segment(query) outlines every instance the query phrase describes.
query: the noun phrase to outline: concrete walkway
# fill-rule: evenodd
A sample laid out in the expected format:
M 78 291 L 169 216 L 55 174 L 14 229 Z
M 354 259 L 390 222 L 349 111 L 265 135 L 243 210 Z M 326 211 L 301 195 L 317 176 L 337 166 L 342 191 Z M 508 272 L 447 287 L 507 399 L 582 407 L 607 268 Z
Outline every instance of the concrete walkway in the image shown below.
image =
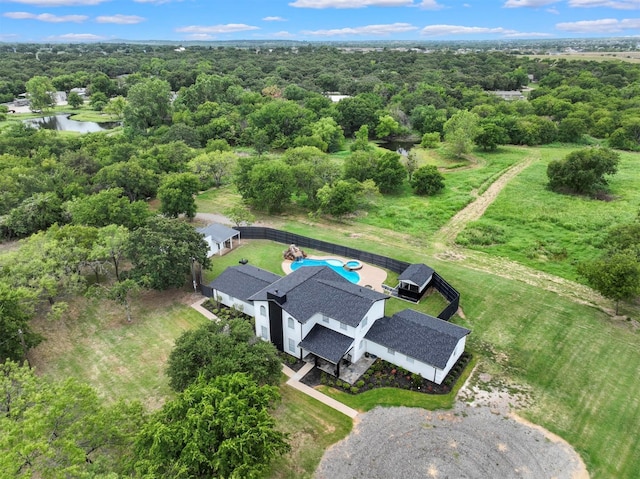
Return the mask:
M 283 371 L 289 378 L 286 384 L 314 398 L 328 406 L 348 416 L 353 419 L 359 414 L 355 409 L 351 408 L 340 402 L 300 382 L 300 380 L 315 366 L 312 364 L 307 362 L 299 371 L 295 372 L 285 365 L 283 365 Z
M 357 411 L 314 389 L 300 382 L 300 381 L 314 366 L 310 363 L 306 363 L 297 373 L 284 364 L 282 369 L 284 374 L 289 378 L 286 384 L 314 398 L 328 406 L 348 416 L 353 419 L 358 415 Z M 191 304 L 192 308 L 199 312 L 207 318 L 214 321 L 218 319 L 215 315 L 203 307 L 202 305 L 208 298 L 205 297 Z
M 203 298 L 191 304 L 191 307 L 203 315 L 207 318 L 213 321 L 217 321 L 218 319 L 219 318 L 201 305 L 209 299 L 210 298 L 204 297 Z

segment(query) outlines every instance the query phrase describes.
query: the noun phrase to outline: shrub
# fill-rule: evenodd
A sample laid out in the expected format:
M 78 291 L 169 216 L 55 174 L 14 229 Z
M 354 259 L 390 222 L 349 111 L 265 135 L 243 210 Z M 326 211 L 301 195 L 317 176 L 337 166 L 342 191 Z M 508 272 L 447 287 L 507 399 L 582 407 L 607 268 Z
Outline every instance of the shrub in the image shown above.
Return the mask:
M 350 389 L 350 392 L 353 394 L 357 394 L 359 392 L 359 388 L 354 386 L 353 385 Z
M 360 381 L 357 381 L 356 385 L 358 388 L 362 388 L 365 384 L 366 383 L 362 380 L 358 380 Z

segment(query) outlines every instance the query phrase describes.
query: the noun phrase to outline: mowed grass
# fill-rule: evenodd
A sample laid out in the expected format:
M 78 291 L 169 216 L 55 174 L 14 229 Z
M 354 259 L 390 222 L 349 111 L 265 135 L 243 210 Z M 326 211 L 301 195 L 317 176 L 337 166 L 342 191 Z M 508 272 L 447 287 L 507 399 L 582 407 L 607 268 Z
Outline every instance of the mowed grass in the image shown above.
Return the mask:
M 478 165 L 465 168 L 456 168 L 444 171 L 445 189 L 433 196 L 415 196 L 407 183 L 397 195 L 385 195 L 376 201 L 376 205 L 365 215 L 357 219 L 357 222 L 396 232 L 406 233 L 418 237 L 433 234 L 457 213 L 475 198 L 478 193 L 482 193 L 491 183 L 507 169 L 523 159 L 530 152 L 524 148 L 506 147 L 492 153 L 478 151 L 474 152 L 478 159 Z
M 144 296 L 133 309 L 133 321 L 128 323 L 123 309 L 109 301 L 91 301 L 80 298 L 72 303 L 70 312 L 64 320 L 53 321 L 42 319 L 36 321 L 35 326 L 48 339 L 30 353 L 37 372 L 58 380 L 74 377 L 93 386 L 108 403 L 119 399 L 140 400 L 151 409 L 159 407 L 172 395 L 165 372 L 167 358 L 174 346 L 175 339 L 185 331 L 199 326 L 208 320 L 187 305 L 174 301 L 177 292 L 153 293 Z
M 456 322 L 472 330 L 468 343 L 471 350 L 479 354 L 484 368 L 505 382 L 531 387 L 532 406 L 523 412 L 524 416 L 566 439 L 581 454 L 594 478 L 636 478 L 640 467 L 640 443 L 635 437 L 640 424 L 640 339 L 637 332 L 625 322 L 614 324 L 605 314 L 519 282 L 504 279 L 446 264 L 435 264 L 436 269 L 461 291 L 466 320 L 456 317 Z
M 273 479 L 302 479 L 311 478 L 321 459 L 324 452 L 329 446 L 342 439 L 352 430 L 353 422 L 349 417 L 284 384 L 279 388 L 283 400 L 274 412 L 278 429 L 289 434 L 289 441 L 291 445 L 291 451 L 274 461 L 266 477 Z
M 606 233 L 614 225 L 633 221 L 638 213 L 640 201 L 640 177 L 637 173 L 640 162 L 640 153 L 622 153 L 618 173 L 609 179 L 612 201 L 603 201 L 580 196 L 558 194 L 547 189 L 547 165 L 551 160 L 560 159 L 577 148 L 540 148 L 541 159 L 522 172 L 507 185 L 480 220 L 469 224 L 457 241 L 465 246 L 508 258 L 544 271 L 571 279 L 577 278 L 575 265 L 579 262 L 592 259 L 601 254 Z

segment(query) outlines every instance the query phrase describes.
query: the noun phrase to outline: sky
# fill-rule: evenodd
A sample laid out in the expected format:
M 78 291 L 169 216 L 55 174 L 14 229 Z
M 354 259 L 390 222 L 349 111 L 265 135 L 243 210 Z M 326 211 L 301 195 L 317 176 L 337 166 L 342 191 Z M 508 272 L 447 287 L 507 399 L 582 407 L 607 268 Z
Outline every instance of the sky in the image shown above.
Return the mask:
M 128 40 L 262 40 L 285 39 L 305 41 L 423 40 L 481 40 L 613 37 L 640 37 L 640 0 L 224 0 L 0 0 L 0 42 L 87 42 L 119 39 Z

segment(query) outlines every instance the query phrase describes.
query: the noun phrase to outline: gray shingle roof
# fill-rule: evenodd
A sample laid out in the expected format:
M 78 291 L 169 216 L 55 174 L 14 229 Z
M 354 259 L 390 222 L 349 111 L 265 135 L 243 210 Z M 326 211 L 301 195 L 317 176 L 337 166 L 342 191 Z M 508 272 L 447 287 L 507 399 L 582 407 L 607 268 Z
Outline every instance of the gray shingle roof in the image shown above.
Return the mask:
M 424 363 L 443 369 L 446 365 L 459 340 L 470 333 L 470 330 L 442 320 L 410 309 L 407 309 L 397 313 L 390 318 L 386 317 L 377 320 L 366 334 L 365 338 L 383 346 L 406 355 Z
M 400 274 L 398 278 L 401 281 L 410 281 L 417 285 L 421 285 L 424 283 L 433 275 L 434 271 L 433 269 L 424 264 L 411 264 L 407 269 Z
M 196 229 L 198 232 L 204 235 L 205 238 L 210 236 L 213 240 L 218 243 L 222 243 L 231 238 L 239 235 L 241 233 L 236 230 L 223 225 L 213 223 L 215 224 L 210 224 L 205 227 Z
M 328 267 L 320 266 L 316 267 L 304 267 L 296 270 L 255 294 L 249 300 L 267 300 L 267 293 L 277 290 L 279 296 L 286 295 L 286 301 L 282 303 L 282 308 L 303 324 L 317 313 L 321 313 L 348 325 L 356 327 L 375 302 L 389 298 L 388 296 L 368 288 L 353 284 Z
M 337 364 L 346 353 L 351 346 L 354 340 L 351 338 L 333 330 L 327 328 L 317 323 L 300 343 L 299 346 L 322 358 L 331 362 Z
M 247 301 L 249 297 L 271 284 L 280 279 L 281 277 L 275 274 L 251 265 L 240 265 L 226 268 L 218 277 L 209 284 L 210 287 L 236 298 Z

